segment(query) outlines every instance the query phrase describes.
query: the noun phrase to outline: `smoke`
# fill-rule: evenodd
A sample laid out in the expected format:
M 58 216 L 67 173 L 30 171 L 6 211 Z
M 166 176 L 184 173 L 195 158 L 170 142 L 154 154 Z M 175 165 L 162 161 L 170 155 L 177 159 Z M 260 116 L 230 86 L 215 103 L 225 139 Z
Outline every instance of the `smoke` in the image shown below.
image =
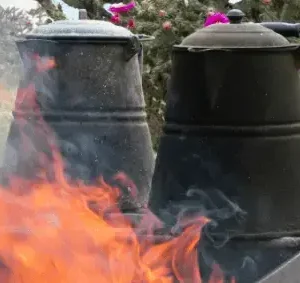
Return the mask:
M 33 25 L 31 16 L 24 11 L 13 7 L 4 8 L 0 6 L 0 120 L 1 124 L 0 131 L 1 129 L 0 142 L 0 163 L 2 164 L 3 154 L 6 140 L 12 118 L 11 112 L 15 98 L 16 91 L 18 87 L 20 79 L 22 75 L 23 66 L 16 45 L 15 41 L 23 36 L 21 35 L 32 29 Z M 12 152 L 12 160 L 16 157 Z
M 217 188 L 207 188 L 189 187 L 186 191 L 183 201 L 174 203 L 170 202 L 157 216 L 142 206 L 139 213 L 128 214 L 138 228 L 139 232 L 146 235 L 154 229 L 159 239 L 160 234 L 165 239 L 175 237 L 202 217 L 211 220 L 201 229 L 192 232 L 202 234 L 199 246 L 199 260 L 203 269 L 208 269 L 216 263 L 220 264 L 225 273 L 231 274 L 239 270 L 243 270 L 247 273 L 257 274 L 257 261 L 262 258 L 261 253 L 256 251 L 247 255 L 243 251 L 232 245 L 231 240 L 241 232 L 241 228 L 246 219 L 247 213 Z M 58 72 L 46 73 L 42 76 L 33 77 L 37 93 L 39 97 L 38 104 L 43 110 L 44 118 L 52 121 L 51 125 L 55 130 L 55 136 L 62 154 L 65 158 L 65 168 L 67 176 L 70 180 L 78 179 L 88 182 L 102 175 L 108 178 L 113 177 L 117 170 L 126 172 L 130 176 L 139 160 L 131 157 L 139 155 L 133 152 L 143 152 L 143 141 L 136 131 L 123 132 L 122 127 L 117 127 L 118 123 L 107 121 L 100 127 L 91 122 L 85 124 L 85 131 L 81 125 L 87 121 L 80 122 L 81 115 L 77 121 L 70 116 L 64 115 L 59 107 L 60 98 L 58 90 L 60 86 L 55 83 Z M 22 170 L 36 172 L 31 162 L 34 156 L 42 153 L 49 154 L 44 146 L 50 140 L 47 131 L 42 131 L 42 136 L 38 138 L 34 121 L 37 117 L 33 115 L 32 122 L 26 127 L 21 129 L 30 142 L 35 136 L 35 143 L 27 144 L 25 148 L 20 149 L 20 137 L 16 136 L 7 144 L 7 159 L 14 169 L 21 164 Z M 123 192 L 126 200 L 135 194 L 135 189 L 131 184 L 125 183 Z M 210 169 L 209 174 L 219 176 L 221 169 L 208 162 L 204 166 Z M 30 62 L 25 62 L 25 67 L 28 72 L 32 59 L 27 58 Z M 142 185 L 134 180 L 139 189 Z M 88 119 L 93 119 L 93 112 Z M 44 162 L 45 168 L 50 165 Z M 64 107 L 64 100 L 60 103 Z M 120 185 L 120 180 L 115 180 Z M 84 99 L 83 95 L 78 99 Z M 76 110 L 73 117 L 77 115 Z M 110 127 L 110 123 L 115 127 Z M 144 168 L 140 168 L 142 173 Z M 142 155 L 141 159 L 146 157 Z
M 22 69 L 22 65 L 17 48 L 16 49 L 15 41 L 19 36 L 30 29 L 31 25 L 29 21 L 28 15 L 24 12 L 15 8 L 7 8 L 5 9 L 0 6 L 0 72 L 0 83 L 5 85 L 6 88 L 11 88 L 15 89 L 17 87 Z

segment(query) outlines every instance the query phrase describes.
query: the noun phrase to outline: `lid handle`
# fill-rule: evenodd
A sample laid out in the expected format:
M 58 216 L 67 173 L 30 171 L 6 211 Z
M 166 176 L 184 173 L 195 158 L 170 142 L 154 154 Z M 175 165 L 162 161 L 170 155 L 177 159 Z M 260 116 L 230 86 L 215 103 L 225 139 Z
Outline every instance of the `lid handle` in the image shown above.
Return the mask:
M 240 24 L 242 21 L 245 15 L 241 10 L 237 9 L 234 9 L 230 10 L 227 14 L 227 16 L 230 22 L 230 24 Z
M 85 9 L 79 9 L 79 20 L 84 20 L 88 19 L 88 17 L 87 10 Z
M 124 51 L 125 61 L 129 61 L 135 54 L 139 53 L 139 52 L 141 49 L 141 44 L 137 36 L 136 37 L 135 35 L 131 37 L 126 45 L 125 44 Z

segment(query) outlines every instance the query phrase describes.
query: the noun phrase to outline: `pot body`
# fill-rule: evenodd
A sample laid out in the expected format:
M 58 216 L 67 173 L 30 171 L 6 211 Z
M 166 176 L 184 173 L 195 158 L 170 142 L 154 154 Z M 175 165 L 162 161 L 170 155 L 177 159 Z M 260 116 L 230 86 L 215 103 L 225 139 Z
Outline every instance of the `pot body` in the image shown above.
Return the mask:
M 300 95 L 299 80 L 291 52 L 279 52 L 247 51 L 205 50 L 196 53 L 185 50 L 175 49 L 173 55 L 172 75 L 167 100 L 166 122 L 158 153 L 150 200 L 150 205 L 157 214 L 169 206 L 194 207 L 218 223 L 213 229 L 218 234 L 252 234 L 300 232 L 300 210 L 297 202 L 300 197 L 300 177 L 298 173 L 300 165 Z
M 63 155 L 67 177 L 73 179 L 79 179 L 89 182 L 94 182 L 101 176 L 108 180 L 117 173 L 123 172 L 135 183 L 137 190 L 134 200 L 130 197 L 130 193 L 121 200 L 122 208 L 129 209 L 147 204 L 149 193 L 154 161 L 151 140 L 146 118 L 139 62 L 137 53 L 124 61 L 124 44 L 82 41 L 78 40 L 58 40 L 54 41 L 40 40 L 29 40 L 23 44 L 21 52 L 25 67 L 25 74 L 19 89 L 33 85 L 35 89 L 35 100 L 39 107 L 42 117 L 55 135 L 60 151 Z M 38 156 L 44 149 L 44 142 L 32 125 L 37 118 L 27 97 L 21 103 L 21 91 L 19 91 L 16 103 L 15 119 L 12 124 L 7 144 L 5 166 L 7 171 L 31 178 L 35 176 Z M 34 63 L 29 54 L 37 54 L 43 58 L 54 58 L 56 66 L 46 72 L 37 72 L 33 70 Z M 21 142 L 21 136 L 25 133 L 33 146 L 23 152 Z M 24 118 L 30 126 L 24 131 L 19 120 Z

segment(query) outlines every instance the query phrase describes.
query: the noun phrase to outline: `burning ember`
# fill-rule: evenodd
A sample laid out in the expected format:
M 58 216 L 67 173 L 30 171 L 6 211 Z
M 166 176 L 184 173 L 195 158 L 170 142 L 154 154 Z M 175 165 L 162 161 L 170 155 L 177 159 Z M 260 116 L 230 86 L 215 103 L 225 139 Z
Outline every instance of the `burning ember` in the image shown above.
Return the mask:
M 34 121 L 17 116 L 22 127 L 29 123 L 34 124 L 39 135 L 45 135 L 45 142 L 49 148 L 50 154 L 40 151 L 40 170 L 36 174 L 36 180 L 23 179 L 17 176 L 9 176 L 8 186 L 0 191 L 0 225 L 1 229 L 0 240 L 0 282 L 7 283 L 82 283 L 86 282 L 93 283 L 137 283 L 141 282 L 154 283 L 185 282 L 202 283 L 199 269 L 197 247 L 202 227 L 210 221 L 206 217 L 198 216 L 178 224 L 181 228 L 180 234 L 175 234 L 171 237 L 169 233 L 157 235 L 152 227 L 163 226 L 147 209 L 141 221 L 134 221 L 120 211 L 117 203 L 121 195 L 121 189 L 100 177 L 97 185 L 86 185 L 82 181 L 72 182 L 68 181 L 64 174 L 64 162 L 55 144 L 55 138 L 41 117 Z M 23 104 L 34 103 L 35 94 L 34 85 L 32 84 L 21 90 L 23 95 L 17 95 L 22 99 L 16 102 L 16 109 L 21 109 Z M 36 57 L 38 72 L 45 72 L 56 66 L 54 59 Z M 209 281 L 211 283 L 224 283 L 222 271 L 216 266 Z M 133 187 L 132 183 L 122 172 L 114 177 L 114 183 Z M 32 104 L 35 114 L 39 112 L 37 104 Z M 28 142 L 24 134 L 24 151 Z M 51 173 L 44 169 L 51 164 Z

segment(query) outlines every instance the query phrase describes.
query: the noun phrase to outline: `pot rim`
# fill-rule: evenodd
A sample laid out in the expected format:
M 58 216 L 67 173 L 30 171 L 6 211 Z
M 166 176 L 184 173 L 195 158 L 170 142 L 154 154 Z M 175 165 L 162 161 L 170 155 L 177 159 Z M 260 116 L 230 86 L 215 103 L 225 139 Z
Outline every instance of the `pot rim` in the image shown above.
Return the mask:
M 287 52 L 294 51 L 298 49 L 300 49 L 300 44 L 290 44 L 285 46 L 263 47 L 250 46 L 248 47 L 234 47 L 227 46 L 229 47 L 219 46 L 221 47 L 215 46 L 194 46 L 178 45 L 174 45 L 173 47 L 173 51 L 177 51 L 195 53 L 201 52 L 216 51 L 236 51 L 243 52 L 247 51 L 262 52 Z
M 144 42 L 151 41 L 155 39 L 155 37 L 149 35 L 141 34 L 134 34 L 131 36 L 106 36 L 88 35 L 84 36 L 80 35 L 50 35 L 44 34 L 46 35 L 36 34 L 29 34 L 25 36 L 25 40 L 49 40 L 56 41 L 60 43 L 64 43 L 77 41 L 75 42 L 78 43 L 97 43 L 101 44 L 105 43 L 118 44 L 125 44 L 127 43 L 134 38 L 137 38 L 139 42 Z

